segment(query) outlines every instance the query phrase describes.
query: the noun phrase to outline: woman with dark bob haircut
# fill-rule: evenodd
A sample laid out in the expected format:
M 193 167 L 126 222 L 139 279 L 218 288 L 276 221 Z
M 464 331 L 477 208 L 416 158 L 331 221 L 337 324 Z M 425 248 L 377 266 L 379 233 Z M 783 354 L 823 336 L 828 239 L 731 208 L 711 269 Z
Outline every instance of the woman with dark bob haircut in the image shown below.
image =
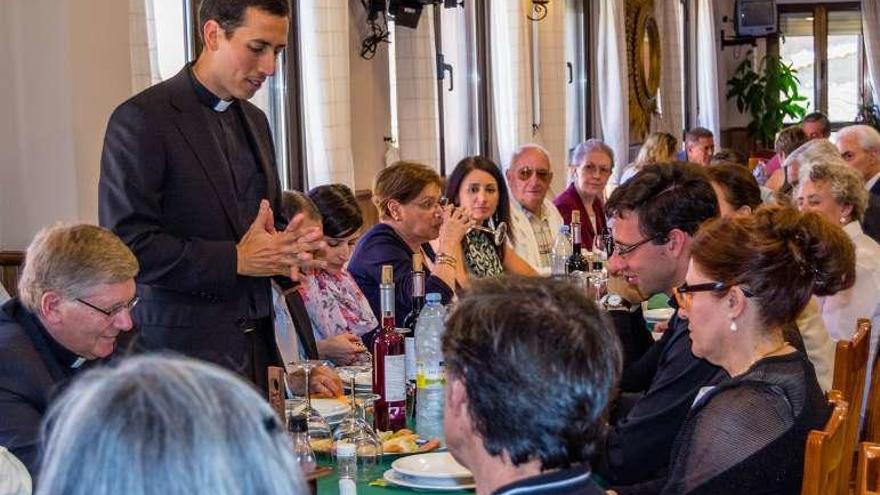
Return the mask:
M 691 263 L 684 284 L 675 291 L 681 316 L 688 318 L 692 353 L 726 370 L 727 377 L 697 397 L 673 445 L 669 471 L 665 479 L 655 481 L 653 485 L 619 489 L 619 493 L 704 494 L 799 494 L 802 481 L 806 437 L 811 429 L 821 429 L 831 413 L 808 358 L 784 339 L 783 329 L 792 323 L 813 295 L 830 295 L 852 286 L 855 276 L 855 251 L 852 243 L 843 231 L 816 213 L 802 214 L 790 207 L 762 207 L 753 215 L 714 219 L 699 229 L 693 242 Z
M 500 170 L 491 160 L 481 156 L 471 156 L 460 161 L 448 178 L 445 195 L 457 206 L 466 207 L 470 212 L 472 220 L 481 226 L 496 229 L 503 223 L 508 227 L 510 222 L 510 205 L 507 187 Z M 468 276 L 483 277 L 499 276 L 506 271 L 511 273 L 525 275 L 536 275 L 535 271 L 517 255 L 508 242 L 496 243 L 493 235 L 483 230 L 471 229 L 461 242 L 465 263 L 458 265 L 456 280 L 459 286 L 468 287 Z
M 732 214 L 749 214 L 757 209 L 762 204 L 761 191 L 757 181 L 747 168 L 733 163 L 723 163 L 709 166 L 705 170 L 718 199 L 721 216 L 728 216 Z
M 321 358 L 331 360 L 337 364 L 347 365 L 357 361 L 360 354 L 367 352 L 360 337 L 376 329 L 378 322 L 368 302 L 345 267 L 360 235 L 363 218 L 355 196 L 347 186 L 342 184 L 329 184 L 313 188 L 299 199 L 299 208 L 309 219 L 321 224 L 327 248 L 316 256 L 325 263 L 325 267 L 305 271 L 297 289 L 309 316 L 318 352 Z
M 443 204 L 441 192 L 441 180 L 436 171 L 425 165 L 413 162 L 399 161 L 379 172 L 375 179 L 372 199 L 379 212 L 379 222 L 366 232 L 357 245 L 348 266 L 349 271 L 368 300 L 375 315 L 380 315 L 380 286 L 382 265 L 392 265 L 394 272 L 396 321 L 402 323 L 412 308 L 413 276 L 413 254 L 420 253 L 425 261 L 425 293 L 438 292 L 444 304 L 451 302 L 455 285 L 457 266 L 464 262 L 461 241 L 473 222 L 467 209 Z M 437 239 L 436 255 L 429 242 Z

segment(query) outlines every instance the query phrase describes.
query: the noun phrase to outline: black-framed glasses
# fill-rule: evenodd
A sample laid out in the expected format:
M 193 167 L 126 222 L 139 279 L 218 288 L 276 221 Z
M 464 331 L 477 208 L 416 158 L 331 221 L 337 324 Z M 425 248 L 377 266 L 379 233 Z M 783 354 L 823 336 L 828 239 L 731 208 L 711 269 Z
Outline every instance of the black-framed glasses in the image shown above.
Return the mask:
M 690 307 L 692 298 L 694 293 L 711 291 L 712 292 L 721 292 L 730 290 L 738 284 L 726 284 L 722 282 L 709 282 L 705 283 L 692 285 L 685 283 L 673 290 L 676 301 L 681 308 L 687 309 Z M 746 297 L 754 297 L 754 295 L 747 287 L 740 286 L 740 289 Z
M 135 296 L 127 302 L 118 304 L 108 309 L 104 309 L 88 302 L 80 298 L 74 299 L 78 302 L 104 315 L 109 318 L 113 318 L 124 310 L 128 310 L 130 311 L 136 306 L 139 301 L 139 296 Z
M 609 232 L 608 237 L 611 241 L 610 243 L 606 243 L 609 257 L 616 252 L 619 257 L 625 257 L 640 247 L 648 243 L 657 239 L 665 238 L 666 234 L 657 234 L 630 245 L 624 245 L 615 241 Z

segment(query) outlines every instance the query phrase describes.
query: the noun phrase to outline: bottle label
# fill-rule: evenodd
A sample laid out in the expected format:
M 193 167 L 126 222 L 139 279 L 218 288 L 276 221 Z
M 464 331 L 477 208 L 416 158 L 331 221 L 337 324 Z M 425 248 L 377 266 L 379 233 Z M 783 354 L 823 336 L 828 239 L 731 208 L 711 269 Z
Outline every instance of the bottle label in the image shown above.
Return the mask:
M 416 380 L 416 360 L 415 341 L 414 337 L 409 336 L 405 338 L 405 358 L 406 378 L 407 382 Z
M 385 381 L 384 386 L 385 396 L 383 399 L 387 402 L 406 401 L 405 380 L 405 355 L 393 355 L 385 356 L 384 369 L 384 375 Z
M 445 384 L 445 371 L 443 365 L 421 365 L 418 369 L 416 380 L 418 389 L 433 389 L 442 388 Z

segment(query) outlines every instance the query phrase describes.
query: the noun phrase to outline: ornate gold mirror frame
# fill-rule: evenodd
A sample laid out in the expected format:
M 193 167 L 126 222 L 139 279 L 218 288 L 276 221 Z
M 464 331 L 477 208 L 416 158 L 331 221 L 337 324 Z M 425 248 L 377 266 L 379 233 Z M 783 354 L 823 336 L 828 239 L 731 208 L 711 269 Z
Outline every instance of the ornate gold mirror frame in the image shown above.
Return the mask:
M 626 0 L 626 18 L 627 62 L 628 69 L 630 138 L 631 142 L 640 142 L 645 138 L 650 127 L 650 120 L 657 107 L 657 97 L 661 76 L 661 43 L 659 29 L 653 15 L 654 4 L 653 0 Z

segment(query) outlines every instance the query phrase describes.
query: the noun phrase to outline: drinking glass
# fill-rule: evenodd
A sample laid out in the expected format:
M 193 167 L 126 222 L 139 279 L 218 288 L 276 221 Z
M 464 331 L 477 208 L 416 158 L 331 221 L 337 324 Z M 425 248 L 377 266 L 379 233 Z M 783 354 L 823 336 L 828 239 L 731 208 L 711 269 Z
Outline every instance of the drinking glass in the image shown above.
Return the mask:
M 336 369 L 341 378 L 349 380 L 351 391 L 351 409 L 348 415 L 339 425 L 334 433 L 333 438 L 336 443 L 342 442 L 355 444 L 357 456 L 359 479 L 366 480 L 373 479 L 377 473 L 373 472 L 381 459 L 382 451 L 382 443 L 375 431 L 359 414 L 356 399 L 355 378 L 370 368 L 365 366 L 345 366 Z
M 318 367 L 326 365 L 326 362 L 321 360 L 305 360 L 297 362 L 292 362 L 288 365 L 294 369 L 302 369 L 304 373 L 305 383 L 305 403 L 302 411 L 297 413 L 306 415 L 308 426 L 308 433 L 310 441 L 314 450 L 320 452 L 329 450 L 329 444 L 332 439 L 330 427 L 326 420 L 317 410 L 312 407 L 310 393 L 310 375 L 312 370 Z M 288 391 L 292 394 L 292 388 L 288 385 Z

